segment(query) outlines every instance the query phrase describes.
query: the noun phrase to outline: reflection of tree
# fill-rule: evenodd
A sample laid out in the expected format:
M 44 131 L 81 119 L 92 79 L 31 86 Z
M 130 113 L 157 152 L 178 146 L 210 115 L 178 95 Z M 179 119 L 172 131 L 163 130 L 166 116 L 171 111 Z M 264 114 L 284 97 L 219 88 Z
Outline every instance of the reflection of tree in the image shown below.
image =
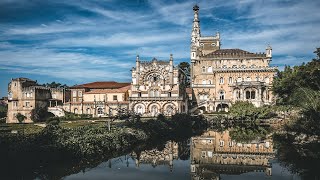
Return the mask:
M 319 169 L 320 165 L 320 143 L 316 141 L 311 142 L 307 143 L 296 143 L 294 139 L 295 137 L 292 135 L 287 134 L 282 136 L 278 135 L 274 136 L 274 143 L 276 144 L 278 151 L 277 155 L 279 160 L 281 164 L 288 168 L 288 169 L 294 173 L 298 173 L 304 179 L 320 179 L 320 173 Z

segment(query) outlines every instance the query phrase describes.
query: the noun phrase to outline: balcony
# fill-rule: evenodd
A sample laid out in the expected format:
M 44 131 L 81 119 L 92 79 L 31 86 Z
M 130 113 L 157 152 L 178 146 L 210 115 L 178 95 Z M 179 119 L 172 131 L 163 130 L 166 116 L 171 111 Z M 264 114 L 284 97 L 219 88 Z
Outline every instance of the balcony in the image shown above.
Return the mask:
M 213 84 L 192 84 L 192 87 L 207 88 L 213 88 L 216 86 Z
M 129 97 L 129 100 L 132 101 L 176 101 L 183 100 L 183 97 Z

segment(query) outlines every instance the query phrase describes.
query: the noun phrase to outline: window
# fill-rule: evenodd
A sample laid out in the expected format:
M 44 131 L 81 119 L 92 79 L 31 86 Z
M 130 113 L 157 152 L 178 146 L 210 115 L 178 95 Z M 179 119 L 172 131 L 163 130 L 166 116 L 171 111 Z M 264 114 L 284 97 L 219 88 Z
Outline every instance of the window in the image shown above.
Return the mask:
M 237 65 L 233 65 L 232 68 L 237 68 Z
M 17 85 L 16 81 L 14 84 L 15 88 Z
M 232 141 L 229 141 L 229 147 L 232 147 L 233 145 Z
M 82 97 L 82 91 L 78 91 L 78 96 L 81 97 Z
M 206 84 L 206 80 L 202 80 L 202 84 L 206 85 L 204 84 Z
M 160 95 L 159 96 L 159 91 L 157 90 L 155 90 L 155 97 L 159 97 Z
M 202 73 L 205 73 L 206 71 L 206 69 L 203 65 L 202 69 Z
M 221 76 L 219 81 L 221 85 L 222 84 L 224 83 L 224 78 L 222 77 Z
M 251 99 L 255 99 L 255 91 L 251 91 Z
M 247 77 L 246 80 L 247 81 L 251 81 L 251 77 Z
M 17 107 L 18 106 L 18 102 L 16 101 L 14 101 L 13 104 L 14 107 Z
M 220 94 L 219 100 L 220 98 L 220 100 L 224 100 L 224 91 L 221 91 Z
M 117 101 L 118 100 L 117 95 L 113 95 L 113 101 Z
M 208 80 L 208 84 L 212 84 L 211 80 Z
M 154 91 L 152 90 L 149 92 L 150 96 L 150 97 L 154 97 Z
M 268 83 L 269 83 L 269 78 L 267 77 L 265 77 L 265 82 Z
M 26 93 L 26 97 L 30 97 L 30 93 Z
M 257 81 L 259 81 L 259 77 L 257 75 L 256 80 Z
M 141 97 L 142 94 L 140 93 L 142 92 L 138 92 L 138 97 Z
M 210 44 L 213 46 L 216 46 L 216 44 L 214 43 Z
M 77 91 L 73 91 L 73 97 L 76 97 L 77 95 Z
M 79 102 L 82 102 L 82 98 L 79 98 Z
M 232 84 L 232 77 L 229 77 L 229 84 Z
M 25 106 L 28 107 L 30 107 L 30 102 L 25 102 Z
M 222 68 L 227 68 L 227 65 L 223 65 Z
M 206 157 L 206 151 L 202 151 L 201 153 L 201 157 L 204 158 Z
M 98 112 L 97 110 L 98 115 L 100 115 L 104 114 L 103 109 L 102 108 L 98 108 Z
M 240 99 L 241 95 L 239 90 L 237 91 L 236 92 L 236 99 Z
M 221 139 L 219 143 L 220 147 L 223 147 L 224 145 L 224 141 L 222 140 Z
M 171 97 L 172 95 L 170 91 L 168 94 L 168 97 Z
M 212 72 L 212 67 L 210 65 L 208 68 L 208 72 Z
M 52 97 L 54 99 L 56 99 L 56 94 L 53 94 Z
M 76 114 L 78 114 L 78 109 L 76 107 L 74 110 L 75 115 Z
M 241 65 L 241 68 L 246 68 L 246 66 L 245 65 Z
M 76 98 L 73 98 L 73 102 L 76 102 Z
M 86 114 L 91 114 L 91 109 L 89 108 L 86 109 Z
M 246 91 L 246 99 L 250 99 L 250 91 Z
M 238 77 L 237 82 L 242 82 L 242 77 Z

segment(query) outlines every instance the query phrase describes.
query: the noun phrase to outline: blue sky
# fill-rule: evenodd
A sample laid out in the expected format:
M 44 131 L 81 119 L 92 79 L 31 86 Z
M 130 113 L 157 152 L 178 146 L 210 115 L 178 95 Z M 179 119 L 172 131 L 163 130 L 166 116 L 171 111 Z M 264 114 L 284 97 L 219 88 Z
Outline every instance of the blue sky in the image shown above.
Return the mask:
M 42 83 L 55 81 L 71 85 L 95 81 L 106 81 L 110 80 L 130 82 L 131 74 L 130 70 L 135 64 L 135 58 L 138 53 L 143 60 L 150 60 L 154 57 L 166 60 L 172 52 L 176 64 L 183 61 L 189 61 L 189 52 L 190 38 L 193 16 L 192 8 L 195 3 L 199 3 L 200 11 L 201 35 L 214 35 L 218 30 L 221 34 L 222 48 L 238 48 L 252 52 L 264 52 L 269 42 L 273 49 L 273 59 L 272 64 L 282 68 L 285 64 L 292 65 L 297 65 L 310 60 L 314 57 L 313 51 L 320 46 L 320 1 L 310 0 L 234 0 L 167 0 L 131 0 L 127 1 L 105 0 L 59 0 L 55 1 L 43 0 L 0 0 L 0 96 L 6 96 L 7 85 L 11 78 L 22 77 L 28 77 Z

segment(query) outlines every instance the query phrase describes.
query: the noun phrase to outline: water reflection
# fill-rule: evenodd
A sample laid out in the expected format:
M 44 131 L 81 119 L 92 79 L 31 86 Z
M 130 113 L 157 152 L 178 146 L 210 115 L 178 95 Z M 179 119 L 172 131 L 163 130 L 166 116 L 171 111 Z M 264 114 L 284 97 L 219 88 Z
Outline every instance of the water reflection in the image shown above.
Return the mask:
M 178 147 L 179 147 L 177 142 L 169 141 L 168 141 L 163 149 L 164 150 L 158 150 L 156 147 L 155 149 L 138 152 L 134 152 L 130 155 L 135 159 L 135 163 L 138 168 L 140 165 L 141 164 L 150 164 L 153 166 L 151 167 L 156 167 L 158 165 L 165 165 L 169 166 L 170 171 L 172 172 L 173 168 L 173 160 L 177 160 L 178 158 L 178 154 L 179 150 Z
M 191 179 L 197 180 L 200 179 L 220 179 L 220 174 L 240 174 L 250 172 L 264 172 L 267 176 L 271 176 L 271 165 L 270 161 L 274 156 L 273 143 L 271 139 L 267 139 L 262 141 L 253 141 L 249 143 L 245 143 L 237 142 L 231 138 L 228 130 L 220 132 L 210 130 L 200 136 L 191 138 Z

